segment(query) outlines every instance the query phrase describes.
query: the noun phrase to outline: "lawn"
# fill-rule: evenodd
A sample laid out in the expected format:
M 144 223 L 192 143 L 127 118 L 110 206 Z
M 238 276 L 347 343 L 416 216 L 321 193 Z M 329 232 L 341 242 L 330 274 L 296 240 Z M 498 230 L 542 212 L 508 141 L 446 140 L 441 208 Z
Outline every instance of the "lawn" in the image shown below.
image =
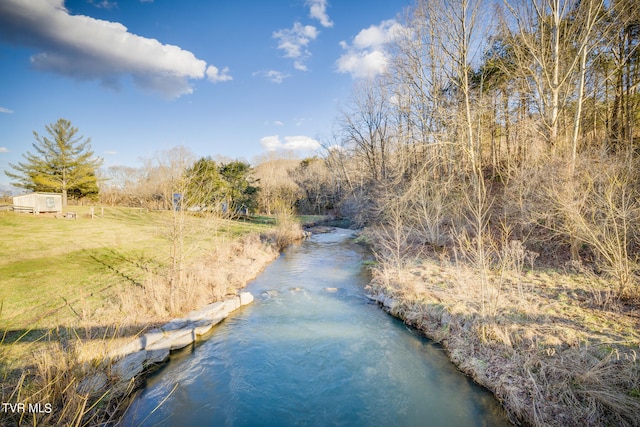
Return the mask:
M 113 317 L 108 305 L 116 287 L 126 284 L 139 284 L 148 272 L 157 270 L 169 261 L 169 241 L 166 237 L 172 217 L 172 212 L 157 212 L 128 208 L 97 208 L 95 218 L 91 219 L 88 207 L 69 207 L 79 215 L 76 220 L 0 211 L 0 328 L 14 330 L 35 327 L 42 328 L 74 324 L 78 318 L 89 312 L 96 316 Z M 198 247 L 189 255 L 195 257 L 205 252 L 215 239 L 232 239 L 249 232 L 264 232 L 271 226 L 264 221 L 237 221 L 217 220 L 214 226 L 205 225 L 206 218 L 190 218 L 199 229 L 212 231 L 191 236 L 192 247 Z

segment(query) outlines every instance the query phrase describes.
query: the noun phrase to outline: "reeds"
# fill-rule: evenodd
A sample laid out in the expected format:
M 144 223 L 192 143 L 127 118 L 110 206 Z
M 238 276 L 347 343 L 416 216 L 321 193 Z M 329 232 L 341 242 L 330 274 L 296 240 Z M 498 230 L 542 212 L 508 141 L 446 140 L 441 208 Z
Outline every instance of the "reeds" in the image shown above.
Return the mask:
M 73 426 L 85 426 L 105 424 L 115 421 L 117 415 L 121 410 L 126 396 L 134 384 L 114 389 L 115 379 L 108 376 L 110 361 L 104 352 L 97 352 L 92 354 L 89 361 L 84 341 L 77 336 L 73 341 L 58 340 L 31 349 L 31 361 L 27 369 L 11 370 L 6 365 L 2 365 L 2 394 L 3 410 L 0 425 L 21 425 L 44 426 L 56 425 Z M 19 343 L 2 343 L 2 353 Z M 49 335 L 55 335 L 57 331 L 51 330 Z

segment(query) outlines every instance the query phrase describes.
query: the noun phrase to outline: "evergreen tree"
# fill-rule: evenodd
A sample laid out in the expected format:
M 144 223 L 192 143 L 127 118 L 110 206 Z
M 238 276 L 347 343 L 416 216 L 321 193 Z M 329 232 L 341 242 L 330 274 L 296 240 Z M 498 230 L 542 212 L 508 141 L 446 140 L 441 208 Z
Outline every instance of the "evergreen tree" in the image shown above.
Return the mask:
M 234 215 L 244 208 L 248 210 L 254 209 L 257 204 L 257 199 L 259 187 L 255 186 L 258 182 L 251 177 L 251 168 L 249 164 L 239 161 L 234 161 L 229 163 L 220 165 L 219 171 L 224 181 L 223 193 L 228 205 L 229 212 Z
M 90 138 L 85 139 L 81 136 L 76 136 L 78 129 L 72 126 L 70 121 L 61 118 L 55 123 L 46 126 L 45 129 L 51 138 L 42 137 L 34 130 L 35 141 L 32 145 L 36 153 L 28 152 L 22 155 L 26 161 L 15 164 L 9 164 L 16 172 L 4 171 L 7 176 L 15 180 L 14 186 L 34 191 L 48 191 L 61 192 L 63 196 L 63 205 L 67 205 L 67 198 L 69 194 L 78 197 L 97 194 L 98 190 L 97 184 L 96 171 L 102 163 L 102 159 L 95 157 L 90 145 Z
M 183 194 L 183 201 L 189 206 L 199 206 L 203 208 L 213 209 L 217 209 L 223 196 L 223 188 L 225 184 L 220 174 L 218 165 L 209 157 L 203 157 L 198 160 L 190 167 L 186 171 L 184 175 L 185 185 L 185 194 Z

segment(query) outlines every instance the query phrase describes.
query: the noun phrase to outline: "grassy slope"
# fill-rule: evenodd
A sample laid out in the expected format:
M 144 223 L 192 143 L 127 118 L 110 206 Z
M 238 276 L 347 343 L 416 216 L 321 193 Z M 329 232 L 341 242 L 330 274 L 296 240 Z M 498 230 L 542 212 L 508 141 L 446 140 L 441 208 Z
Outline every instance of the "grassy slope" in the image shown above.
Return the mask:
M 0 327 L 16 331 L 32 327 L 43 328 L 73 324 L 84 315 L 91 313 L 96 321 L 111 319 L 117 314 L 109 304 L 117 287 L 125 284 L 134 285 L 141 282 L 148 271 L 153 271 L 168 262 L 169 242 L 162 236 L 170 217 L 170 212 L 153 212 L 124 208 L 105 208 L 103 217 L 89 218 L 88 208 L 72 207 L 80 214 L 77 220 L 57 219 L 52 217 L 0 212 L 0 300 L 2 304 Z M 269 228 L 266 224 L 224 221 L 218 225 L 219 238 L 231 239 L 251 231 L 260 232 Z M 198 251 L 207 251 L 208 237 L 199 236 Z

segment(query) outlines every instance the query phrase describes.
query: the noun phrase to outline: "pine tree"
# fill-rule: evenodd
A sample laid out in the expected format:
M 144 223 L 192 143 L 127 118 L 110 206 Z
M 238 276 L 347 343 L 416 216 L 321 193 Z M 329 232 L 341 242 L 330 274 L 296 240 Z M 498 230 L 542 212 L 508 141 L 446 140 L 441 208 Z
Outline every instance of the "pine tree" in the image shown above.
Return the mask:
M 257 182 L 251 175 L 251 168 L 250 164 L 240 161 L 233 161 L 219 166 L 219 173 L 224 181 L 224 185 L 222 191 L 227 202 L 229 211 L 232 216 L 235 215 L 244 208 L 250 210 L 254 209 L 257 203 L 257 198 L 259 187 L 255 186 Z
M 76 137 L 78 129 L 72 126 L 70 121 L 61 118 L 55 123 L 46 126 L 45 128 L 51 139 L 41 136 L 35 131 L 33 132 L 36 142 L 32 144 L 35 153 L 28 152 L 22 155 L 26 161 L 15 164 L 9 164 L 16 172 L 4 171 L 7 176 L 16 180 L 12 185 L 33 191 L 48 191 L 61 192 L 63 197 L 63 205 L 67 206 L 67 194 L 82 196 L 97 193 L 97 185 L 96 170 L 102 163 L 102 159 L 95 157 L 90 145 L 90 138 Z
M 210 209 L 218 205 L 223 197 L 222 192 L 225 184 L 219 171 L 219 167 L 211 157 L 203 157 L 198 160 L 190 167 L 186 169 L 183 179 L 185 180 L 185 194 L 182 195 L 184 203 L 188 206 L 198 206 Z

